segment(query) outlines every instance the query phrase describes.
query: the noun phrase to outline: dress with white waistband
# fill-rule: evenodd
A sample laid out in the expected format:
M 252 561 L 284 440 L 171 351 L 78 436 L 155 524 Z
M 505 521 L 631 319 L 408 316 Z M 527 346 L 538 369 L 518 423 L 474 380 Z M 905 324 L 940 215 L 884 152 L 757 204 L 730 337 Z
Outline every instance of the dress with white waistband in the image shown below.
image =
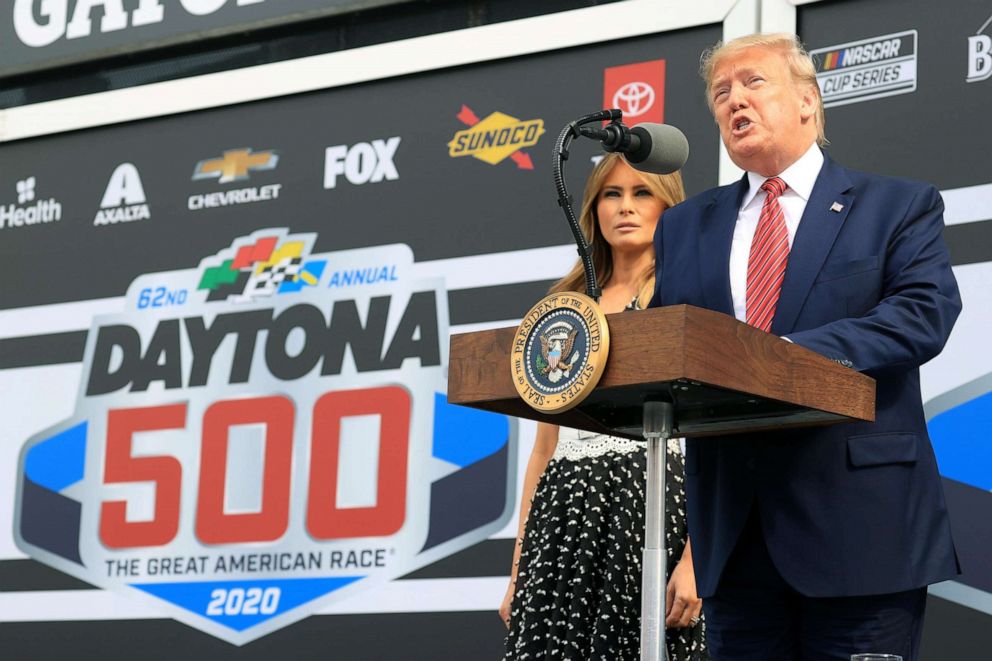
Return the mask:
M 646 452 L 644 442 L 561 427 L 555 452 L 537 486 L 525 530 L 504 661 L 548 659 L 631 661 L 641 658 L 639 648 Z M 667 442 L 666 521 L 665 533 L 669 575 L 682 553 L 686 538 L 683 453 L 678 438 Z M 669 658 L 675 661 L 706 660 L 703 622 L 691 627 L 667 630 Z

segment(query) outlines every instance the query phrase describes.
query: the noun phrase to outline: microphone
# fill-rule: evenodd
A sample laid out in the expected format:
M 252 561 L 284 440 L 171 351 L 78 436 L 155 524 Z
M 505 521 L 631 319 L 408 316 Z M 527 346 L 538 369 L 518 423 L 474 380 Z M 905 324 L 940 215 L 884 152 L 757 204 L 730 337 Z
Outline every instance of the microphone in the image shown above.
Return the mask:
M 630 164 L 639 170 L 659 174 L 669 174 L 681 168 L 688 159 L 688 143 L 683 133 L 675 127 L 661 124 L 643 123 L 631 129 L 621 123 L 622 113 L 619 109 L 606 109 L 578 118 L 564 127 L 554 145 L 553 175 L 558 196 L 558 204 L 562 209 L 574 238 L 583 266 L 587 295 L 598 301 L 602 292 L 597 282 L 591 247 L 584 236 L 572 207 L 572 200 L 566 189 L 564 174 L 564 162 L 569 158 L 569 146 L 573 139 L 583 136 L 599 140 L 606 151 L 623 153 Z M 604 129 L 592 126 L 604 122 L 611 122 Z
M 602 128 L 583 126 L 579 130 L 583 136 L 601 141 L 604 149 L 609 152 L 619 152 L 624 154 L 628 162 L 635 168 L 642 171 L 658 174 L 669 174 L 682 168 L 688 159 L 689 147 L 686 137 L 679 129 L 671 125 L 652 123 L 642 123 L 630 128 L 616 121 Z

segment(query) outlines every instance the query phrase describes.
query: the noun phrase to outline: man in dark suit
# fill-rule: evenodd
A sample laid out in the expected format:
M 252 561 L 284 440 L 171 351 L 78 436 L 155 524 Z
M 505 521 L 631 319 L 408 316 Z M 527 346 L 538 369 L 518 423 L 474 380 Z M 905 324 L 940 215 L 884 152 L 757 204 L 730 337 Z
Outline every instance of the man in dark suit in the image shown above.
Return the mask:
M 721 311 L 872 376 L 877 382 L 876 422 L 688 441 L 686 462 L 688 514 L 698 592 L 702 598 L 713 659 L 848 659 L 854 652 L 887 652 L 917 659 L 927 586 L 960 573 L 939 477 L 922 410 L 918 367 L 940 353 L 962 306 L 942 235 L 943 203 L 933 186 L 853 171 L 834 163 L 823 152 L 823 110 L 812 62 L 794 35 L 751 35 L 710 50 L 702 61 L 709 102 L 730 158 L 747 173 L 739 182 L 703 193 L 667 211 L 656 232 L 657 290 L 652 305 L 688 304 Z

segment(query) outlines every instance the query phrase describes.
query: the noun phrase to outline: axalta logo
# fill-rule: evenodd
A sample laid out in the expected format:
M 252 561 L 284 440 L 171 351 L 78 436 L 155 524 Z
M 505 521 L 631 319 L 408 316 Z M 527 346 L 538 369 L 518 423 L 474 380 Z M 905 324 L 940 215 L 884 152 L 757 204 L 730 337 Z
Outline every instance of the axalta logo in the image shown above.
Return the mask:
M 494 112 L 481 120 L 477 116 L 468 106 L 464 105 L 456 117 L 470 129 L 457 131 L 448 145 L 450 158 L 469 156 L 493 165 L 497 164 L 508 158 L 514 161 L 518 168 L 532 170 L 534 166 L 530 156 L 521 150 L 536 144 L 545 132 L 543 119 L 521 120 L 501 112 Z
M 106 33 L 160 23 L 166 19 L 166 11 L 162 0 L 140 0 L 135 8 L 128 13 L 121 0 L 76 0 L 73 4 L 68 0 L 13 0 L 13 24 L 16 35 L 24 45 L 36 48 L 48 46 L 62 38 L 73 39 L 89 37 L 95 29 L 91 16 L 97 8 L 100 17 L 98 33 Z M 182 7 L 186 14 L 197 17 L 210 15 L 222 8 L 229 0 L 180 0 L 180 3 L 168 3 L 171 11 L 177 11 L 178 6 Z M 238 6 L 256 5 L 266 0 L 231 0 L 230 4 Z M 71 4 L 75 8 L 70 12 Z
M 969 83 L 984 81 L 992 77 L 992 36 L 983 33 L 987 31 L 992 23 L 992 16 L 990 16 L 977 31 L 975 35 L 968 37 L 968 66 L 966 80 Z
M 604 86 L 603 107 L 621 109 L 625 123 L 631 125 L 643 122 L 664 123 L 664 98 L 666 63 L 665 59 L 661 59 L 605 68 L 604 73 Z
M 895 95 L 915 92 L 917 84 L 917 51 L 918 35 L 916 29 L 818 49 L 810 52 L 818 63 L 817 79 L 825 107 L 853 103 Z
M 38 185 L 36 177 L 31 176 L 16 182 L 16 204 L 0 205 L 0 229 L 17 228 L 60 221 L 62 216 L 62 205 L 55 198 L 43 199 L 38 199 L 37 189 Z
M 29 438 L 20 455 L 14 528 L 17 546 L 36 560 L 98 586 L 132 595 L 187 624 L 238 646 L 284 627 L 335 601 L 377 586 L 477 543 L 504 527 L 512 515 L 516 457 L 515 428 L 507 417 L 447 405 L 445 396 L 448 325 L 447 292 L 442 279 L 416 276 L 411 248 L 397 245 L 313 254 L 317 235 L 268 228 L 238 239 L 194 268 L 141 275 L 129 286 L 122 313 L 95 319 L 88 337 L 75 411 L 70 418 Z M 327 263 L 346 273 L 374 263 L 390 264 L 389 276 L 360 289 L 332 287 Z
M 360 142 L 354 145 L 337 145 L 327 148 L 325 152 L 325 165 L 324 188 L 331 189 L 337 186 L 338 176 L 343 174 L 348 182 L 354 185 L 362 185 L 368 183 L 377 183 L 387 180 L 399 180 L 399 175 L 394 159 L 401 140 L 398 135 L 387 139 L 376 139 L 369 142 Z
M 132 163 L 122 163 L 114 170 L 109 181 L 93 224 L 97 226 L 151 219 L 151 215 L 138 169 Z
M 216 179 L 218 183 L 223 184 L 250 180 L 252 173 L 275 170 L 280 159 L 275 151 L 254 151 L 248 147 L 225 151 L 221 157 L 214 157 L 199 161 L 195 166 L 192 181 L 199 181 Z M 195 211 L 203 209 L 273 200 L 278 198 L 282 184 L 275 183 L 259 186 L 248 187 L 203 194 L 194 194 L 188 198 L 188 208 Z

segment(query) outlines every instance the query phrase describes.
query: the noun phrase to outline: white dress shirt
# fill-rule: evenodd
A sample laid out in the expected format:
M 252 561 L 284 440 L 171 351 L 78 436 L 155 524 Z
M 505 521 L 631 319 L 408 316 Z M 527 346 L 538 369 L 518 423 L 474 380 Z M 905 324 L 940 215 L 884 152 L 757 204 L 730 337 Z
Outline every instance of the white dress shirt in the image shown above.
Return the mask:
M 735 317 L 741 321 L 746 321 L 746 294 L 748 262 L 752 242 L 766 195 L 761 186 L 768 178 L 748 171 L 749 189 L 743 198 L 734 232 L 729 265 L 731 290 Z M 788 188 L 778 199 L 784 214 L 787 227 L 790 250 L 799 224 L 825 158 L 815 142 L 803 156 L 779 175 Z

